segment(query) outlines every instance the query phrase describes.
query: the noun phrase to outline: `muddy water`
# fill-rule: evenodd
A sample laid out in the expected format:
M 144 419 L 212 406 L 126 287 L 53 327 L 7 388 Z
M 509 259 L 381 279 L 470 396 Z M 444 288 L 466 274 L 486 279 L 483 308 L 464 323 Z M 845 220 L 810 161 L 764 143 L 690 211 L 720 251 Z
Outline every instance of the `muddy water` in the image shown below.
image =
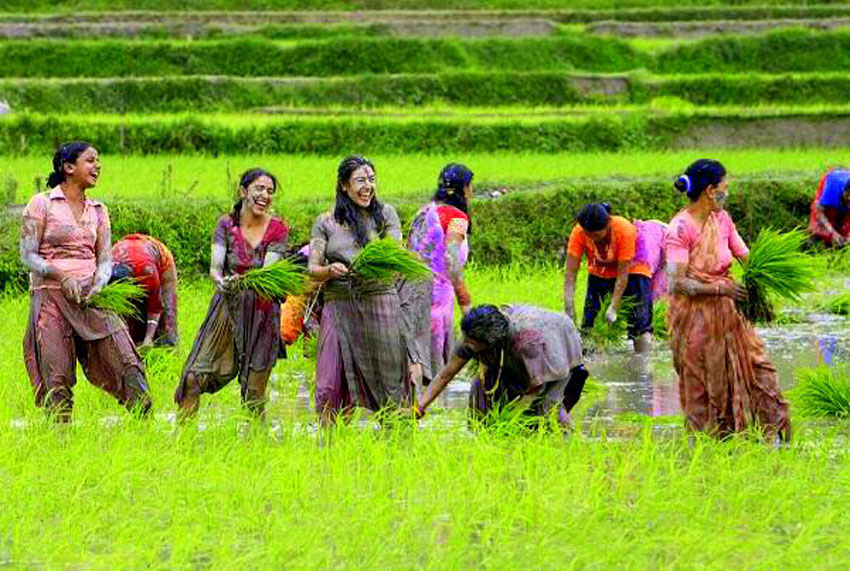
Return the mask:
M 595 381 L 604 384 L 609 390 L 595 400 L 588 410 L 587 419 L 613 419 L 619 415 L 631 413 L 655 417 L 676 417 L 681 414 L 677 377 L 673 368 L 672 356 L 664 341 L 649 355 L 634 355 L 628 347 L 588 356 L 586 365 Z M 834 316 L 817 314 L 807 317 L 808 323 L 762 328 L 757 330 L 767 345 L 770 358 L 779 371 L 781 385 L 785 390 L 794 386 L 794 370 L 801 367 L 811 367 L 826 363 L 850 362 L 850 320 Z M 466 409 L 470 384 L 467 379 L 455 379 L 440 398 L 440 406 L 451 409 Z M 294 408 L 303 412 L 311 406 L 309 391 L 305 381 L 299 387 Z

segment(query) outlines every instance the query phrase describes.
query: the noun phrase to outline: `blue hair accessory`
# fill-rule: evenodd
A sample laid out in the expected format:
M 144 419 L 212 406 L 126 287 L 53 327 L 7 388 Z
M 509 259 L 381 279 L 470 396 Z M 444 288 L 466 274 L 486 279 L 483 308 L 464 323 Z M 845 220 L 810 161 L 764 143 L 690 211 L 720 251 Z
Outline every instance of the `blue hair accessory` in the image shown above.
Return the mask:
M 692 188 L 692 184 L 690 178 L 687 174 L 682 174 L 679 178 L 679 180 L 684 182 L 685 188 L 684 192 L 688 193 L 690 192 Z

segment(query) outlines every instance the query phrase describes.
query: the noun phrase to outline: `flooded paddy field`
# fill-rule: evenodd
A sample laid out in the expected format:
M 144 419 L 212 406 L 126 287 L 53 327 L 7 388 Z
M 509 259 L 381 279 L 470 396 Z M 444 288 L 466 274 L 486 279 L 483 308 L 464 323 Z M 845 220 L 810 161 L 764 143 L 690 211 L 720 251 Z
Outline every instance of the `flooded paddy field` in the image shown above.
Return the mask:
M 0 505 L 0 564 L 16 567 L 153 565 L 171 567 L 321 567 L 347 565 L 407 567 L 503 566 L 521 560 L 524 567 L 561 566 L 606 567 L 627 560 L 638 566 L 706 566 L 743 564 L 836 566 L 850 554 L 844 505 L 850 498 L 850 464 L 843 421 L 809 421 L 793 413 L 795 441 L 779 450 L 747 438 L 721 443 L 704 437 L 690 438 L 682 428 L 675 372 L 663 341 L 649 356 L 634 356 L 627 345 L 587 355 L 594 386 L 579 406 L 572 435 L 541 433 L 523 436 L 469 431 L 465 417 L 468 383 L 458 379 L 419 426 L 382 431 L 367 417 L 323 436 L 316 429 L 311 394 L 315 366 L 297 344 L 275 370 L 266 424 L 256 424 L 243 415 L 235 385 L 203 400 L 198 424 L 178 428 L 172 397 L 184 356 L 206 309 L 212 287 L 200 279 L 181 285 L 181 353 L 160 353 L 148 358 L 148 373 L 157 409 L 152 421 L 136 421 L 80 376 L 76 391 L 75 423 L 67 427 L 52 426 L 34 406 L 19 351 L 28 308 L 25 296 L 6 296 L 0 303 L 4 324 L 0 353 Z M 848 362 L 849 321 L 814 309 L 820 302 L 813 297 L 785 314 L 806 314 L 760 330 L 786 389 L 793 386 L 797 368 Z M 470 269 L 468 280 L 479 301 L 536 303 L 556 310 L 561 302 L 559 267 Z M 834 292 L 844 286 L 840 274 L 829 274 L 821 290 Z

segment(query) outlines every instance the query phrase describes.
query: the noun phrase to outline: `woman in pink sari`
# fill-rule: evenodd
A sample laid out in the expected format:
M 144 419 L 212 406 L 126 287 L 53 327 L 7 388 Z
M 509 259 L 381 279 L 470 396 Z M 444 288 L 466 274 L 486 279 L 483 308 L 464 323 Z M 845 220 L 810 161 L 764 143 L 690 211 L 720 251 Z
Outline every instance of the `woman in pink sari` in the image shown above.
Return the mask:
M 674 185 L 687 195 L 692 204 L 676 215 L 670 223 L 666 248 L 671 296 L 668 317 L 668 324 L 675 368 L 679 376 L 680 400 L 690 430 L 703 431 L 722 438 L 756 425 L 770 441 L 778 437 L 790 441 L 791 427 L 788 405 L 779 388 L 777 371 L 768 358 L 763 341 L 758 337 L 751 324 L 737 311 L 735 301 L 745 299 L 746 289 L 733 281 L 729 274 L 733 255 L 740 260 L 746 259 L 749 252 L 728 213 L 723 208 L 727 194 L 726 170 L 718 161 L 701 159 L 692 164 Z

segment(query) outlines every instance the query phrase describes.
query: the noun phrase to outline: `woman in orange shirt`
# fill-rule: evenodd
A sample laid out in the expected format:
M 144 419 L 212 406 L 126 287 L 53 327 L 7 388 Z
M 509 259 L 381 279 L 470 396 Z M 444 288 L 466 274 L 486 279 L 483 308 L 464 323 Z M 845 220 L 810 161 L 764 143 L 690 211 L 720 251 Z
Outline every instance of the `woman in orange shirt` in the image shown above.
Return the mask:
M 633 308 L 628 318 L 629 325 L 628 332 L 637 352 L 650 350 L 652 342 L 652 269 L 646 261 L 635 261 L 637 237 L 635 226 L 623 217 L 611 215 L 611 205 L 594 203 L 583 206 L 577 217 L 578 223 L 571 233 L 568 245 L 564 290 L 565 300 L 565 312 L 575 322 L 574 304 L 575 280 L 583 256 L 587 256 L 588 284 L 581 329 L 585 331 L 592 327 L 604 297 L 611 294 L 612 300 L 605 317 L 611 324 L 615 321 L 624 295 L 634 298 Z

